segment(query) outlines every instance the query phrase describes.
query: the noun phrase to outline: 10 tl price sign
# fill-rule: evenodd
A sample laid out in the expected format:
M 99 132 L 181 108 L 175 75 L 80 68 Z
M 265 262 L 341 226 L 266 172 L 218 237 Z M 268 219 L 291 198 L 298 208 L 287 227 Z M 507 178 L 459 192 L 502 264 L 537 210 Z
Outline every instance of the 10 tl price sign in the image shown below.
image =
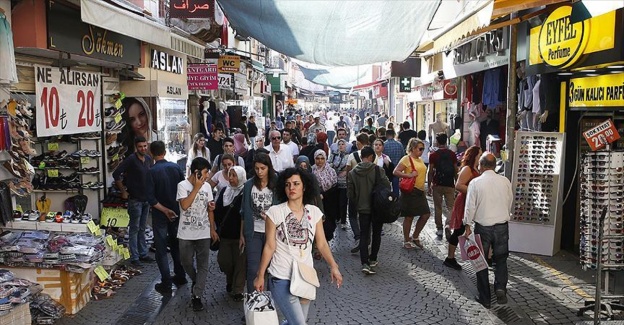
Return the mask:
M 76 71 L 35 65 L 36 107 L 36 116 L 37 136 L 48 136 L 95 132 L 100 131 L 102 122 L 101 111 L 101 85 L 102 79 L 99 73 Z

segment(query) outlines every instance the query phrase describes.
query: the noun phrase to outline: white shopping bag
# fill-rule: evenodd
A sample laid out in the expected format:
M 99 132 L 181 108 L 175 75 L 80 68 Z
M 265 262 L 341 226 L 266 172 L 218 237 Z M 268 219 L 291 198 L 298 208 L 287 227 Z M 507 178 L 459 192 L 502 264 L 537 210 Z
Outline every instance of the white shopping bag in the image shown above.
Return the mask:
M 249 325 L 278 325 L 279 322 L 274 302 L 273 302 L 270 291 L 259 292 L 255 291 L 253 293 L 247 294 L 244 303 L 244 309 L 246 324 Z
M 477 243 L 474 232 L 471 234 L 460 247 L 462 252 L 462 256 L 466 256 L 470 262 L 476 273 L 480 271 L 488 268 L 488 265 L 482 249 Z

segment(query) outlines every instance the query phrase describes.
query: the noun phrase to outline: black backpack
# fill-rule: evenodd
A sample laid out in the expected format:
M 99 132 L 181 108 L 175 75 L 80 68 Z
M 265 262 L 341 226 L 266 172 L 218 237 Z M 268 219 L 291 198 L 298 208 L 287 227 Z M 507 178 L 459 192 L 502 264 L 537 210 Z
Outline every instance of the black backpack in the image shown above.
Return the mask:
M 454 154 L 451 150 L 445 149 L 438 151 L 439 155 L 439 159 L 435 165 L 435 174 L 434 176 L 436 184 L 440 186 L 453 187 L 455 182 L 455 166 L 453 162 L 452 155 Z
M 371 199 L 373 211 L 373 217 L 375 221 L 386 223 L 392 223 L 396 221 L 400 215 L 400 206 L 398 200 L 398 196 L 388 187 L 384 186 L 381 182 L 380 167 L 375 166 L 375 181 L 371 195 Z

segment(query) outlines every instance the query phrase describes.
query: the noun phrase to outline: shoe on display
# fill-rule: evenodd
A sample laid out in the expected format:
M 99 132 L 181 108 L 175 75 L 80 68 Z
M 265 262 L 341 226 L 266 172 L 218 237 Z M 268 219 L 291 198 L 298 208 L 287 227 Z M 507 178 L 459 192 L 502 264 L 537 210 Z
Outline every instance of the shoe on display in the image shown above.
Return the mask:
M 442 264 L 446 266 L 452 268 L 456 270 L 462 270 L 462 266 L 454 259 L 446 258 Z
M 63 216 L 62 212 L 57 212 L 55 215 L 55 217 L 54 222 L 58 223 L 62 223 L 63 221 Z
M 45 222 L 46 222 L 50 223 L 55 221 L 56 213 L 57 212 L 48 212 L 48 213 L 45 218 Z
M 92 220 L 93 220 L 92 215 L 89 213 L 85 213 L 80 216 L 80 223 L 85 224 Z
M 22 213 L 18 210 L 13 210 L 12 217 L 13 221 L 21 221 L 23 217 Z

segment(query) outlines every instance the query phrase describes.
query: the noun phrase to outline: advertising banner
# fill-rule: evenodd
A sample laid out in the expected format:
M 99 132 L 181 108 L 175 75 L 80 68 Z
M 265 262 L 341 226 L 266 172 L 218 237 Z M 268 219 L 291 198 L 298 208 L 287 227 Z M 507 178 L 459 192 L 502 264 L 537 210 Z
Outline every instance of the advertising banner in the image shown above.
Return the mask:
M 568 99 L 570 107 L 624 107 L 624 73 L 618 74 L 609 74 L 593 77 L 575 78 L 570 80 L 569 85 L 569 92 Z
M 213 65 L 209 64 L 189 64 L 187 68 L 187 82 L 189 90 L 217 90 L 219 87 L 218 69 L 216 64 Z
M 583 132 L 584 137 L 588 143 L 592 151 L 595 151 L 604 147 L 608 144 L 616 141 L 621 138 L 611 119 L 605 121 L 599 125 L 587 131 Z
M 206 18 L 214 19 L 215 11 L 215 0 L 170 0 L 170 18 L 199 18 L 208 19 Z

